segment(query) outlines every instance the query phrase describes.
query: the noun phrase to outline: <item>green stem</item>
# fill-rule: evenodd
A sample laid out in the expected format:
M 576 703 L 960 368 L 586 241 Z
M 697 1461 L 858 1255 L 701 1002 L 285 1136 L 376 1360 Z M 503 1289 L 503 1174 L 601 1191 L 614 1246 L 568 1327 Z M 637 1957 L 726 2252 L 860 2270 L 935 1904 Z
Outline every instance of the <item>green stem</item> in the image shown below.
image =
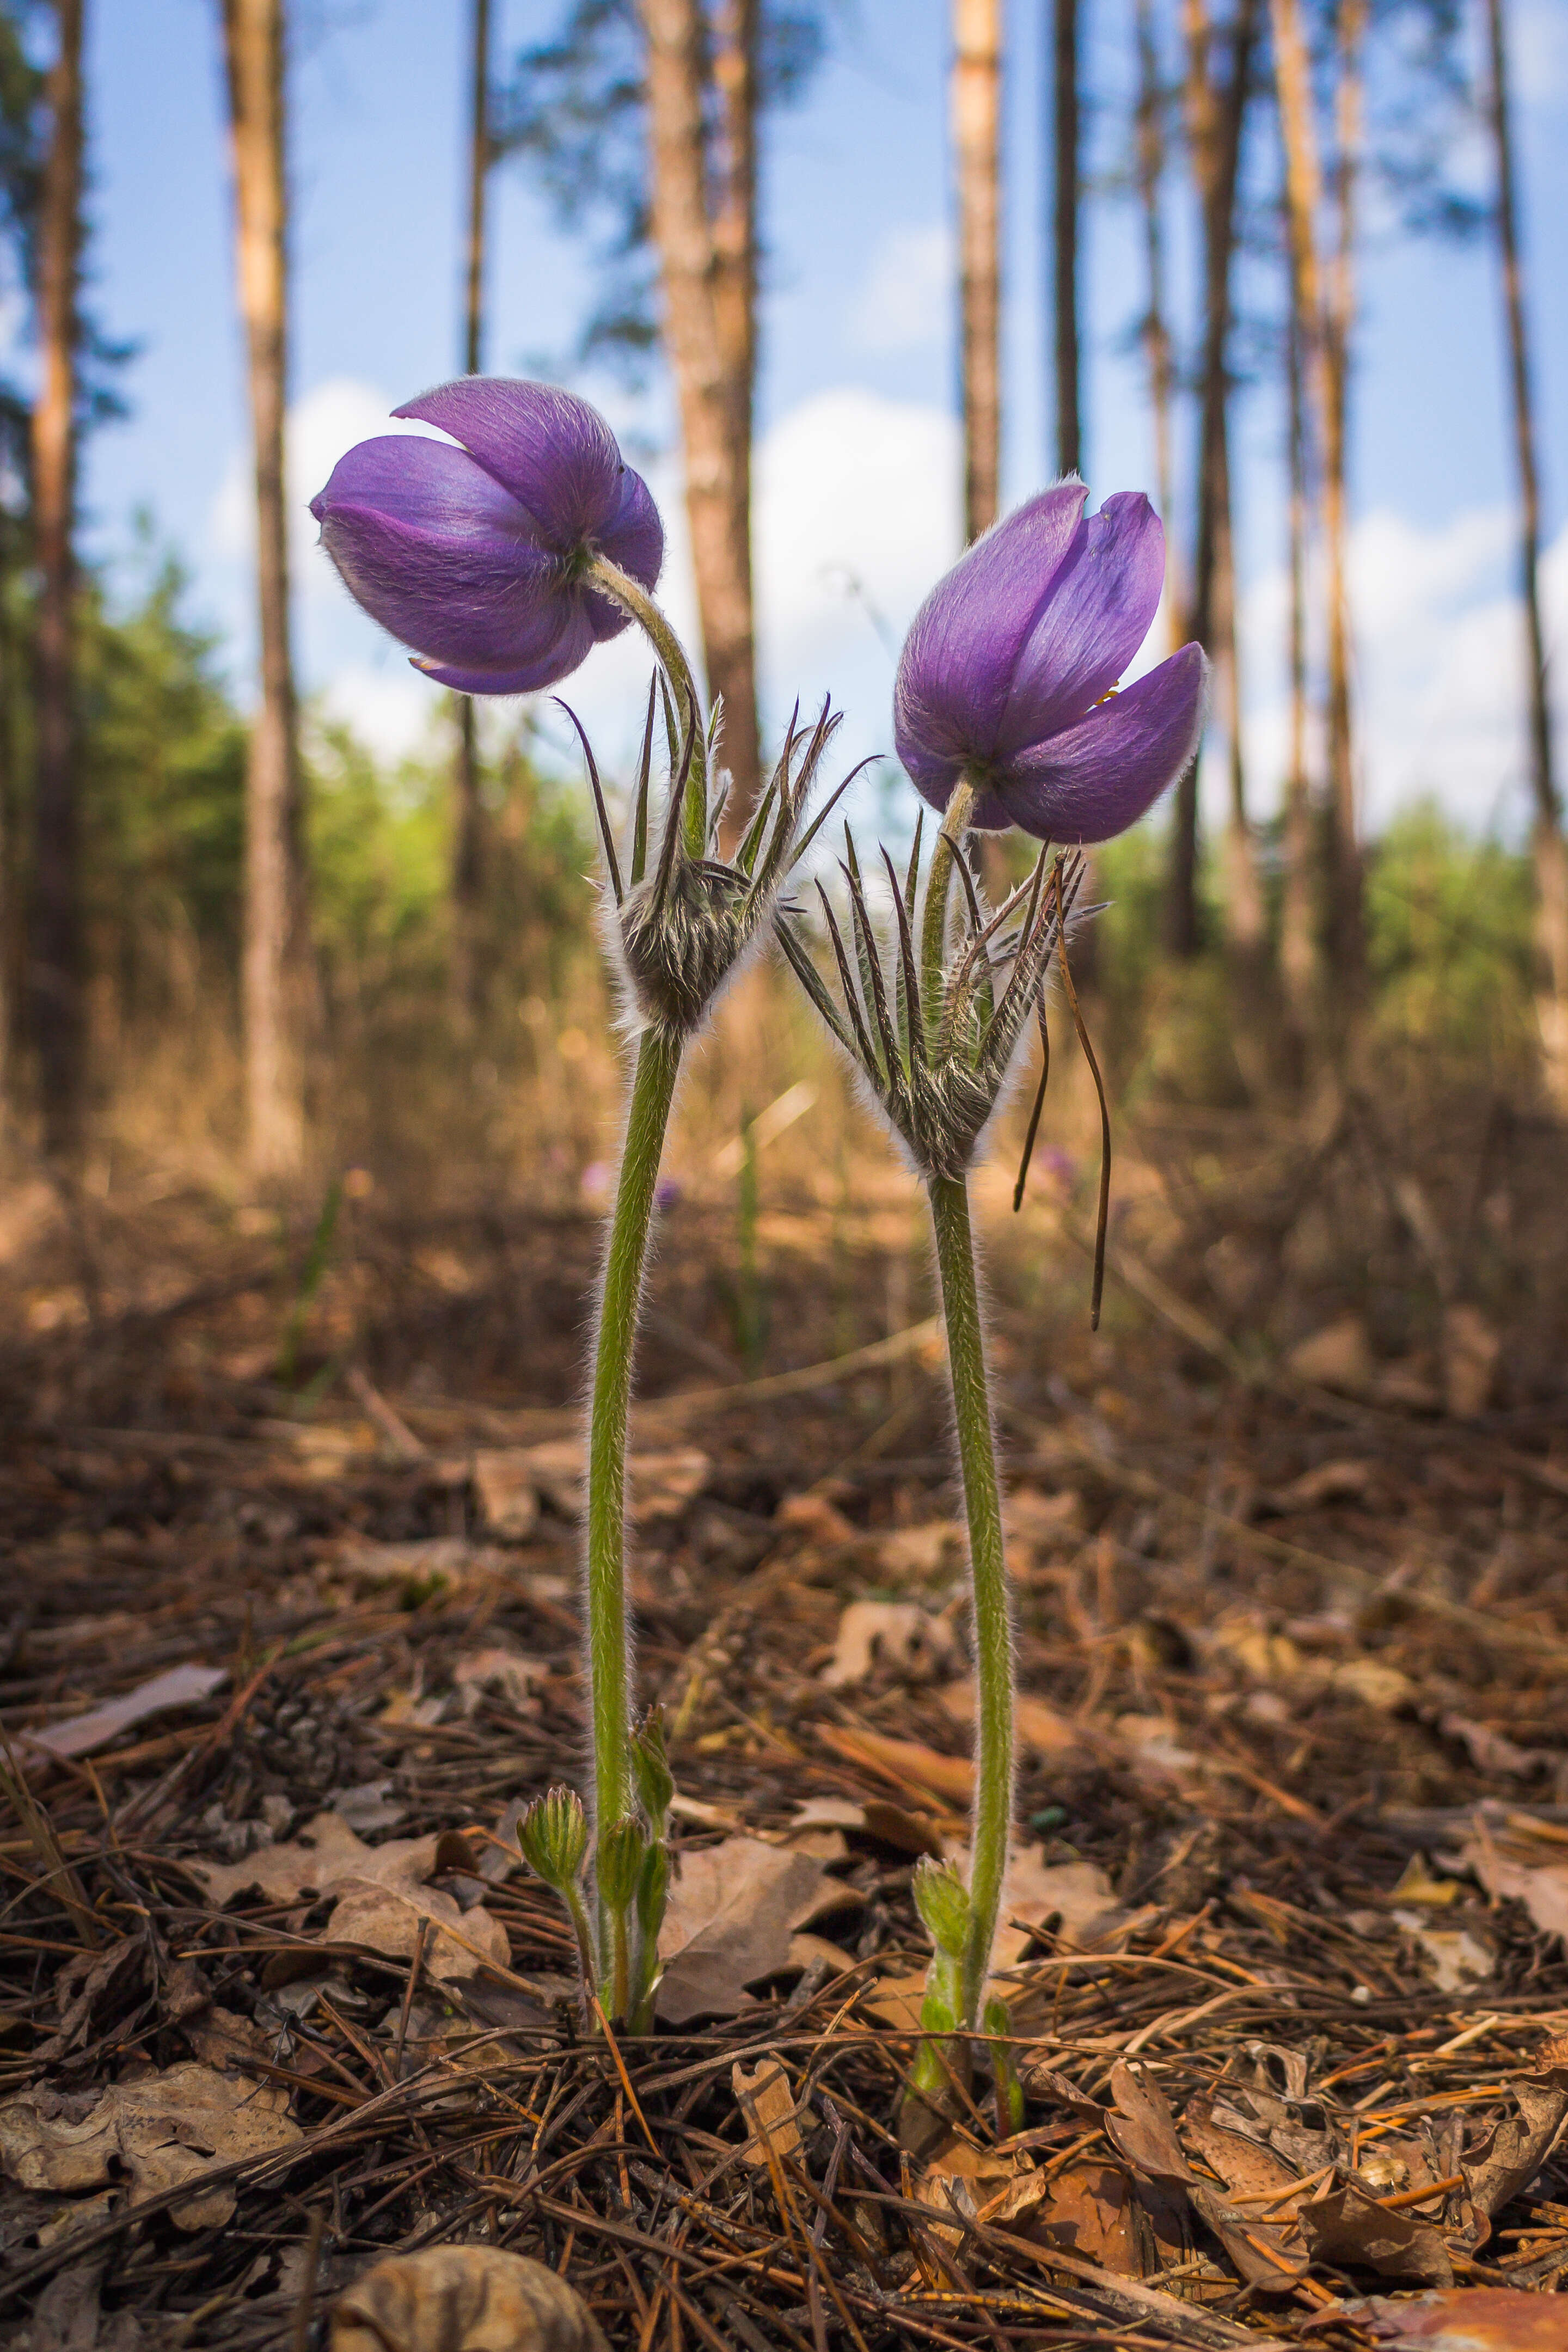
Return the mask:
M 687 838 L 695 856 L 705 855 L 707 836 L 707 791 L 706 750 L 701 705 L 685 651 L 660 607 L 635 579 L 600 552 L 589 563 L 587 578 L 639 625 L 647 637 L 674 689 L 679 719 L 692 727 L 695 738 L 687 805 Z
M 968 824 L 976 794 L 965 778 L 958 782 L 951 797 L 935 844 L 926 885 L 921 933 L 921 992 L 929 1024 L 939 1022 L 942 1004 L 941 981 L 946 956 L 946 919 L 952 876 L 953 858 Z
M 966 1180 L 938 1176 L 930 1181 L 930 1195 L 948 1342 L 951 1380 L 970 1541 L 977 1696 L 975 1778 L 972 1828 L 970 1936 L 963 1961 L 963 2025 L 973 2028 L 979 2021 L 1007 1864 L 1012 1804 L 1014 1732 L 1011 1632 L 1000 1499 Z
M 593 1734 L 594 1814 L 600 1830 L 635 1811 L 630 1752 L 630 1701 L 625 1584 L 625 1519 L 626 1439 L 635 1345 L 649 1230 L 663 1144 L 679 1069 L 681 1039 L 652 1027 L 642 1034 L 632 1087 L 615 1206 L 609 1231 L 596 1335 L 588 1442 L 587 1612 Z

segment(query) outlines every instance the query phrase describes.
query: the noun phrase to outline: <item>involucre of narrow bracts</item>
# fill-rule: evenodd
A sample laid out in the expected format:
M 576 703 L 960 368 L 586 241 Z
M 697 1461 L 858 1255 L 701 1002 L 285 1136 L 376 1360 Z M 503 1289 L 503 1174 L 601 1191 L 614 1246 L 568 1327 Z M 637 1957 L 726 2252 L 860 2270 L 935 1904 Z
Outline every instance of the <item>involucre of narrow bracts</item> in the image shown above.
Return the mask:
M 806 807 L 826 751 L 841 720 L 826 703 L 809 730 L 792 720 L 779 761 L 731 860 L 718 854 L 724 801 L 706 792 L 719 739 L 718 715 L 705 735 L 694 708 L 679 723 L 666 692 L 664 730 L 669 755 L 669 784 L 657 845 L 648 818 L 658 687 L 657 680 L 649 699 L 624 875 L 593 753 L 575 715 L 571 713 L 587 760 L 621 962 L 641 1024 L 685 1037 L 700 1028 L 721 990 L 756 943 L 787 873 L 809 845 L 857 771 L 845 778 L 814 824 L 802 832 Z
M 873 919 L 855 845 L 847 832 L 842 870 L 849 903 L 847 927 L 818 884 L 818 895 L 840 990 L 837 1000 L 787 912 L 776 924 L 782 949 L 831 1033 L 853 1062 L 923 1178 L 962 1177 L 1001 1097 L 1016 1049 L 1032 1014 L 1037 1014 L 1065 919 L 1070 916 L 1086 871 L 1081 857 L 1058 856 L 1047 882 L 1047 853 L 1042 852 L 1031 876 L 994 910 L 988 909 L 961 853 L 952 861 L 964 888 L 954 940 L 939 921 L 940 955 L 918 944 L 932 928 L 916 915 L 921 828 L 920 824 L 902 883 L 885 850 L 881 854 L 890 887 L 891 919 L 879 927 Z M 941 856 L 932 864 L 944 895 L 950 880 Z

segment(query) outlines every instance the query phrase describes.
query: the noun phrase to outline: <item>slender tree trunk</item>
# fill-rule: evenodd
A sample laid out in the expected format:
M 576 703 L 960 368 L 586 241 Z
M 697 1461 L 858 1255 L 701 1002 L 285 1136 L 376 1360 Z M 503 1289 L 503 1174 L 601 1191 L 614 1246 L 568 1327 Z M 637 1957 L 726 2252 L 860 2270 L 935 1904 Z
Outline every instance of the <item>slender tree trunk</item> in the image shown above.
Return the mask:
M 1052 108 L 1052 149 L 1053 357 L 1056 394 L 1057 466 L 1058 475 L 1082 474 L 1084 462 L 1081 422 L 1079 323 L 1078 277 L 1081 177 L 1080 162 L 1079 0 L 1051 0 Z
M 1503 0 L 1488 0 L 1490 64 L 1489 110 L 1497 177 L 1497 226 L 1503 280 L 1516 460 L 1520 485 L 1520 568 L 1526 624 L 1528 735 L 1534 814 L 1538 944 L 1542 974 L 1538 1003 L 1545 1082 L 1557 1108 L 1568 1111 L 1568 848 L 1563 840 L 1562 803 L 1555 777 L 1545 642 L 1539 587 L 1541 508 L 1510 99 Z
M 1287 1013 L 1299 1049 L 1311 1038 L 1317 1018 L 1319 968 L 1312 815 L 1307 761 L 1308 688 L 1306 620 L 1306 564 L 1308 514 L 1307 422 L 1303 357 L 1305 323 L 1300 312 L 1298 278 L 1292 270 L 1287 340 L 1289 412 L 1289 516 L 1290 732 L 1284 814 L 1280 931 L 1280 967 Z
M 1001 0 L 954 0 L 952 107 L 959 222 L 962 397 L 964 432 L 964 513 L 966 539 L 973 540 L 993 524 L 1000 509 L 1000 140 Z
M 1275 88 L 1284 154 L 1289 296 L 1287 361 L 1289 386 L 1290 617 L 1289 640 L 1291 701 L 1289 768 L 1287 779 L 1280 958 L 1287 1006 L 1300 1045 L 1314 1034 L 1321 1011 L 1320 878 L 1308 769 L 1307 567 L 1314 476 L 1320 467 L 1327 425 L 1322 289 L 1317 226 L 1321 197 L 1310 76 L 1298 0 L 1271 0 Z
M 1256 1015 L 1263 976 L 1261 961 L 1265 940 L 1265 914 L 1255 839 L 1247 814 L 1240 667 L 1237 630 L 1237 608 L 1228 419 L 1223 428 L 1218 460 L 1216 545 L 1212 601 L 1218 702 L 1227 741 L 1229 803 L 1225 859 L 1226 944 L 1249 985 L 1245 1008 Z
M 77 581 L 73 545 L 76 467 L 76 357 L 82 176 L 82 0 L 57 0 L 57 55 L 46 83 L 51 124 L 38 226 L 38 304 L 42 379 L 32 419 L 34 541 L 39 583 L 35 636 L 35 758 L 30 996 L 46 1150 L 53 1156 L 70 1158 L 80 1144 L 84 1084 L 75 661 Z
M 654 234 L 659 255 L 667 341 L 680 406 L 689 526 L 709 689 L 724 701 L 724 753 L 732 780 L 724 835 L 732 843 L 758 795 L 760 775 L 751 537 L 751 467 L 755 362 L 757 0 L 721 0 L 710 35 L 700 0 L 637 0 L 647 46 Z M 710 97 L 718 132 L 709 133 Z
M 1258 0 L 1237 0 L 1227 38 L 1228 73 L 1222 88 L 1214 72 L 1215 37 L 1204 0 L 1185 0 L 1187 125 L 1204 223 L 1204 333 L 1201 365 L 1195 557 L 1187 634 L 1213 652 L 1215 642 L 1215 596 L 1222 544 L 1229 528 L 1226 450 L 1232 278 L 1237 224 L 1237 190 L 1250 70 L 1258 26 Z M 1166 946 L 1177 957 L 1191 958 L 1201 946 L 1197 896 L 1198 850 L 1198 777 L 1196 762 L 1177 789 L 1166 909 Z
M 1329 779 L 1326 871 L 1328 929 L 1333 961 L 1335 998 L 1345 1016 L 1352 1016 L 1363 991 L 1364 971 L 1362 865 L 1358 840 L 1351 685 L 1351 634 L 1349 608 L 1347 425 L 1349 358 L 1354 310 L 1353 277 L 1356 186 L 1359 171 L 1363 110 L 1362 51 L 1368 0 L 1340 0 L 1336 18 L 1337 89 L 1334 190 L 1338 238 L 1327 284 L 1324 325 L 1324 387 L 1323 514 L 1328 577 L 1328 668 L 1327 735 Z
M 285 461 L 287 378 L 287 199 L 285 168 L 284 0 L 223 0 L 237 219 L 239 293 L 247 330 L 256 496 L 261 703 L 252 731 L 247 780 L 247 887 L 243 983 L 249 1156 L 256 1174 L 286 1179 L 300 1167 L 304 1139 L 301 1043 L 305 995 L 301 790 L 290 642 Z
M 1140 76 L 1135 126 L 1135 164 L 1143 223 L 1148 301 L 1142 329 L 1153 421 L 1156 490 L 1165 531 L 1165 592 L 1169 644 L 1173 649 L 1181 642 L 1182 598 L 1177 536 L 1175 532 L 1173 442 L 1174 370 L 1173 345 L 1165 313 L 1165 257 L 1162 197 L 1165 166 L 1163 101 L 1152 0 L 1137 0 L 1136 33 Z
M 473 1020 L 480 1011 L 480 936 L 483 883 L 483 814 L 480 801 L 475 703 L 470 697 L 456 697 L 458 740 L 454 779 L 456 802 L 451 879 L 452 914 L 452 992 L 458 1020 Z M 471 375 L 482 372 L 487 192 L 493 154 L 489 101 L 490 0 L 473 0 L 471 18 L 468 203 L 466 251 L 463 372 Z

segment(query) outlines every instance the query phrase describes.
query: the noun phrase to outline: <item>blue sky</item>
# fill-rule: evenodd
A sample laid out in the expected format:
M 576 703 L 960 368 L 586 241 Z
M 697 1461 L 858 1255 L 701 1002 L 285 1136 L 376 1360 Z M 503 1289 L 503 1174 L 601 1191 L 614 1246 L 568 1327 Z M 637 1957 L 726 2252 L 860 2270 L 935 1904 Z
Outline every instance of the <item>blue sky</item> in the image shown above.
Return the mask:
M 757 530 L 765 698 L 776 719 L 787 698 L 832 687 L 851 707 L 847 739 L 858 751 L 885 740 L 889 667 L 866 607 L 896 634 L 957 546 L 957 459 L 945 125 L 946 7 L 935 0 L 837 0 L 830 59 L 802 110 L 773 121 L 768 137 Z M 1366 243 L 1354 411 L 1355 570 L 1368 820 L 1429 789 L 1477 823 L 1517 824 L 1522 803 L 1499 300 L 1490 252 L 1396 237 L 1373 210 Z M 242 687 L 248 672 L 245 420 L 216 23 L 212 0 L 108 0 L 92 13 L 89 68 L 94 298 L 108 328 L 142 346 L 125 382 L 132 415 L 93 439 L 84 481 L 90 545 L 132 575 L 132 517 L 144 509 L 193 570 L 193 607 L 224 632 Z M 452 372 L 456 357 L 467 0 L 312 0 L 300 7 L 291 79 L 297 265 L 293 384 L 301 502 L 388 405 Z M 1568 291 L 1549 226 L 1568 216 L 1568 10 L 1563 0 L 1513 0 L 1554 627 L 1568 625 Z M 1049 474 L 1040 251 L 1038 11 L 1014 3 L 1008 30 L 1005 481 L 1012 499 Z M 1148 415 L 1126 331 L 1142 299 L 1135 226 L 1123 205 L 1096 203 L 1088 243 L 1088 468 L 1095 492 L 1152 484 Z M 300 519 L 298 571 L 299 654 L 305 684 L 388 748 L 419 740 L 439 699 L 346 604 Z M 1258 807 L 1272 805 L 1279 755 L 1282 604 L 1278 404 L 1266 386 L 1243 403 L 1241 430 L 1248 744 Z M 516 371 L 534 353 L 565 351 L 590 297 L 584 250 L 560 236 L 518 173 L 497 174 L 489 365 Z M 1089 13 L 1089 82 L 1107 100 L 1095 129 L 1097 166 L 1119 164 L 1131 0 L 1099 0 Z M 587 384 L 656 453 L 649 472 L 668 516 L 679 517 L 668 399 Z M 624 643 L 594 656 L 581 698 L 614 751 L 636 697 L 634 657 Z M 550 29 L 556 0 L 497 0 L 499 58 Z M 668 594 L 678 614 L 689 610 L 677 530 Z M 1455 168 L 1478 184 L 1484 156 L 1468 149 Z

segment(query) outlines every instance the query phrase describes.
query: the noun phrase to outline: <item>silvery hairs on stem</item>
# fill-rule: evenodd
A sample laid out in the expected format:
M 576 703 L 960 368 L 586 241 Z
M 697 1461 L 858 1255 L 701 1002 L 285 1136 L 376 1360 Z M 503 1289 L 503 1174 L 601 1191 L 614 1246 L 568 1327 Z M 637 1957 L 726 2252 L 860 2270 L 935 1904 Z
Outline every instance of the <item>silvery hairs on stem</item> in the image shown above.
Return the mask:
M 774 920 L 782 950 L 831 1034 L 859 1071 L 871 1096 L 924 1179 L 963 1176 L 1003 1095 L 1016 1045 L 1032 1013 L 1042 1021 L 1045 985 L 1086 873 L 1085 862 L 1077 853 L 1058 854 L 1047 882 L 1050 851 L 1043 848 L 1031 875 L 990 910 L 960 850 L 952 860 L 963 887 L 955 938 L 938 963 L 923 961 L 915 930 L 922 818 L 902 882 L 885 847 L 879 851 L 889 881 L 894 920 L 879 933 L 870 912 L 858 856 L 847 827 L 840 868 L 847 888 L 849 944 L 826 890 L 816 886 L 843 999 L 836 1002 L 786 908 Z
M 790 868 L 806 853 L 837 801 L 862 769 L 852 770 L 804 834 L 800 826 L 825 754 L 842 720 L 826 699 L 813 726 L 802 727 L 796 705 L 779 760 L 730 862 L 718 854 L 726 794 L 721 790 L 709 806 L 703 779 L 715 770 L 722 707 L 717 703 L 705 730 L 693 706 L 679 724 L 668 686 L 658 675 L 652 682 L 634 797 L 625 880 L 592 748 L 575 714 L 563 702 L 584 751 L 609 887 L 612 938 L 631 1006 L 641 1024 L 684 1038 L 700 1027 L 719 993 L 763 936 L 764 920 Z M 653 845 L 648 819 L 657 705 L 662 694 L 670 780 L 660 839 Z

